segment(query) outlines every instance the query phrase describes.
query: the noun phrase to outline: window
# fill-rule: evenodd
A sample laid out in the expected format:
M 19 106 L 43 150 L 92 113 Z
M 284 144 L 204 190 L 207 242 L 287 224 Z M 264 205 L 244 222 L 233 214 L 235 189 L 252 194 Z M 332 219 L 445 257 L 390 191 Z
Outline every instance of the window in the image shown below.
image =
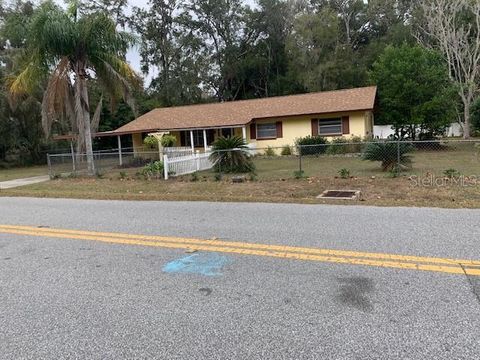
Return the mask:
M 320 119 L 319 122 L 319 130 L 318 134 L 321 135 L 340 135 L 343 133 L 342 130 L 342 119 L 340 118 L 336 118 L 334 119 Z
M 276 123 L 265 123 L 263 124 L 257 124 L 257 139 L 275 139 L 277 136 L 277 128 Z

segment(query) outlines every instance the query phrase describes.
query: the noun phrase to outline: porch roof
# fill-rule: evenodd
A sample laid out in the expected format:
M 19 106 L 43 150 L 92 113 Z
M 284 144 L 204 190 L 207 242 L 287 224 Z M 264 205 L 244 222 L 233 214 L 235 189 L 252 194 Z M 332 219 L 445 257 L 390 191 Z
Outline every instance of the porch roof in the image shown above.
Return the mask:
M 144 132 L 201 129 L 244 126 L 254 120 L 258 119 L 305 115 L 372 110 L 374 106 L 376 93 L 376 86 L 333 91 L 274 97 L 258 99 L 192 105 L 162 108 L 155 109 L 141 116 L 116 130 L 109 132 L 108 136 Z

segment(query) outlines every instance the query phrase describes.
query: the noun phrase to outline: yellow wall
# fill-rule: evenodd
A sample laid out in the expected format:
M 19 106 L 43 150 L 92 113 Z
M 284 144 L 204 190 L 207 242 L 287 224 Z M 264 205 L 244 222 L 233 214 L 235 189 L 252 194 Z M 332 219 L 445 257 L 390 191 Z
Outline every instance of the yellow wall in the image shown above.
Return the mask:
M 266 140 L 250 139 L 250 126 L 246 125 L 247 141 L 253 144 L 258 148 L 265 148 L 269 146 L 274 147 L 281 147 L 287 145 L 294 145 L 297 138 L 308 136 L 312 134 L 311 125 L 311 118 L 315 119 L 336 118 L 344 116 L 349 116 L 349 133 L 342 136 L 347 138 L 357 136 L 363 138 L 372 136 L 373 132 L 373 115 L 371 111 L 358 111 L 356 112 L 338 113 L 323 115 L 317 115 L 299 116 L 280 118 L 276 118 L 261 120 L 256 120 L 256 123 L 274 123 L 278 121 L 282 121 L 282 130 L 283 136 L 282 138 Z M 133 144 L 136 153 L 143 147 L 143 143 L 141 134 L 132 134 Z M 174 135 L 177 139 L 175 146 L 180 146 L 180 131 L 173 131 L 169 133 Z M 242 128 L 235 128 L 233 133 L 237 136 L 242 136 Z M 214 135 L 215 140 L 219 135 L 221 130 L 216 130 Z M 330 136 L 326 138 L 332 139 L 335 136 Z M 204 150 L 201 146 L 198 150 Z
M 143 151 L 143 143 L 142 134 L 140 133 L 134 133 L 136 134 L 132 134 L 132 141 L 134 152 L 134 156 L 137 156 L 138 154 L 138 153 Z
M 363 138 L 368 136 L 367 130 L 370 134 L 373 129 L 368 131 L 369 125 L 367 123 L 367 112 L 363 111 L 358 112 L 344 113 L 339 113 L 324 115 L 319 115 L 299 116 L 286 118 L 259 120 L 255 123 L 270 123 L 280 121 L 282 122 L 282 129 L 283 137 L 269 140 L 250 139 L 250 129 L 248 125 L 247 130 L 247 139 L 258 148 L 265 148 L 269 146 L 274 147 L 281 147 L 285 145 L 294 145 L 297 138 L 312 135 L 311 119 L 334 118 L 345 116 L 349 116 L 349 133 L 342 136 L 347 138 L 357 136 Z M 326 138 L 331 139 L 336 136 L 329 136 Z

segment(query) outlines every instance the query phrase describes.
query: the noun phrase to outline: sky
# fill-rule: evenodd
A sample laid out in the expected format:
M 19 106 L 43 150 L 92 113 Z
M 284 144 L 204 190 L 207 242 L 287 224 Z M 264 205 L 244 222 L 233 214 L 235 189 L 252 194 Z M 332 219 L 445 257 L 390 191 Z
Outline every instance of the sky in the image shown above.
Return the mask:
M 127 54 L 127 60 L 134 69 L 135 70 L 139 73 L 141 73 L 140 64 L 141 60 L 138 49 L 138 46 L 129 50 Z M 130 11 L 131 7 L 135 6 L 140 7 L 144 7 L 148 4 L 148 0 L 129 0 L 129 7 L 128 11 Z M 146 82 L 148 83 L 151 78 L 152 78 L 153 74 L 149 74 L 149 76 L 147 76 Z M 147 85 L 148 87 L 148 84 L 144 84 Z

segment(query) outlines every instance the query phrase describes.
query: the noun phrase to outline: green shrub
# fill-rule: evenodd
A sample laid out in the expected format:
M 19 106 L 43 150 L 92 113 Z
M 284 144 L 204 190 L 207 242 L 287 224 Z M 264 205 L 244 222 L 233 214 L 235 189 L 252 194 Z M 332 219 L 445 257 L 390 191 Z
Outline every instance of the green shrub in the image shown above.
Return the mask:
M 269 145 L 265 151 L 265 155 L 271 157 L 276 156 L 275 149 L 272 147 L 270 146 Z
M 249 177 L 249 180 L 252 181 L 257 181 L 257 176 L 256 174 L 252 172 Z
M 158 139 L 155 137 L 151 135 L 149 135 L 145 137 L 143 141 L 144 147 L 149 150 L 154 150 L 158 149 Z
M 346 145 L 349 141 L 345 138 L 343 137 L 339 137 L 333 139 L 327 149 L 326 153 L 331 155 L 340 154 L 344 154 L 348 152 L 347 149 Z
M 288 156 L 292 155 L 292 147 L 288 145 L 286 145 L 282 147 L 281 154 L 283 156 Z
M 351 138 L 340 137 L 334 138 L 331 143 L 328 147 L 326 153 L 331 155 L 342 154 L 361 153 L 363 144 L 362 145 L 362 140 L 359 136 L 355 136 Z
M 147 178 L 161 178 L 163 174 L 164 169 L 164 165 L 163 162 L 159 161 L 155 161 L 148 164 L 144 166 L 141 173 Z
M 346 145 L 347 149 L 347 153 L 361 153 L 363 150 L 364 145 L 361 137 L 359 136 L 353 136 L 353 137 L 349 139 L 349 143 L 350 144 Z
M 294 171 L 294 178 L 297 179 L 301 179 L 306 177 L 305 172 L 302 170 L 298 170 Z
M 327 149 L 326 145 L 328 142 L 326 138 L 319 136 L 308 136 L 300 138 L 296 139 L 296 144 L 299 148 L 300 155 L 316 155 L 325 153 Z
M 124 179 L 127 178 L 127 173 L 123 171 L 120 171 L 119 176 L 120 174 L 120 179 Z
M 349 169 L 343 168 L 339 170 L 338 173 L 340 177 L 340 178 L 345 179 L 351 178 L 350 177 L 350 171 L 348 170 Z
M 451 168 L 444 171 L 443 174 L 450 179 L 456 178 L 460 176 L 460 172 L 455 169 Z
M 397 165 L 397 172 L 403 167 L 407 167 L 411 165 L 411 159 L 409 153 L 414 151 L 414 147 L 409 142 L 374 142 L 369 144 L 368 144 L 362 156 L 362 160 L 377 161 L 381 162 L 382 170 L 387 171 L 394 170 Z M 398 160 L 401 163 L 397 164 Z
M 212 153 L 209 158 L 214 164 L 214 170 L 218 172 L 233 173 L 245 173 L 254 171 L 255 167 L 252 158 L 247 150 L 248 148 L 243 138 L 238 136 L 231 137 L 220 137 L 216 139 L 212 146 Z
M 199 179 L 198 173 L 196 172 L 195 172 L 191 174 L 190 179 L 191 182 L 197 182 Z
M 176 141 L 176 137 L 172 135 L 166 134 L 164 134 L 161 139 L 160 142 L 163 148 L 164 147 L 172 147 L 175 145 Z
M 214 180 L 217 181 L 221 181 L 222 179 L 222 174 L 220 173 L 215 173 L 214 176 Z

